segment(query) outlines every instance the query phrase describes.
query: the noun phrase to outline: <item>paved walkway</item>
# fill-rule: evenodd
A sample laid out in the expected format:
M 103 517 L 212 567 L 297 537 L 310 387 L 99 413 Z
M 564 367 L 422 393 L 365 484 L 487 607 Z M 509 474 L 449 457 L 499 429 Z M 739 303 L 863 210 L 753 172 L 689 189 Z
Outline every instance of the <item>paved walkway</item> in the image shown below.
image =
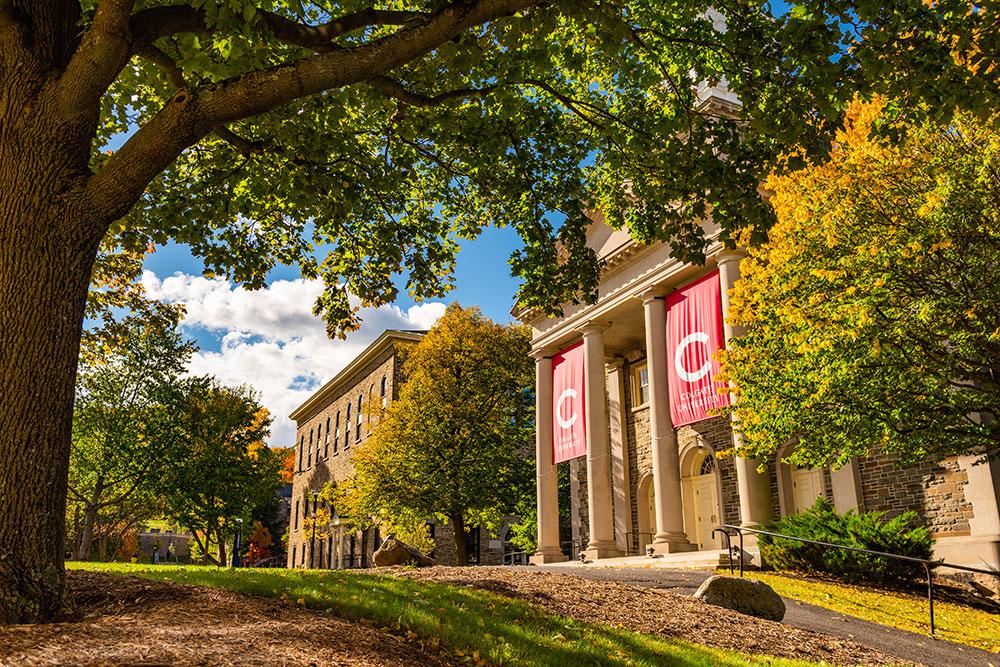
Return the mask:
M 924 635 L 908 632 L 847 616 L 821 607 L 783 598 L 787 608 L 784 622 L 796 627 L 850 639 L 890 655 L 932 667 L 1000 667 L 1000 655 L 942 640 L 936 640 Z M 605 568 L 569 565 L 544 567 L 547 572 L 562 573 L 600 581 L 609 581 L 638 586 L 663 589 L 682 594 L 691 595 L 703 581 L 714 573 L 703 571 L 660 568 Z M 530 572 L 539 568 L 526 568 Z

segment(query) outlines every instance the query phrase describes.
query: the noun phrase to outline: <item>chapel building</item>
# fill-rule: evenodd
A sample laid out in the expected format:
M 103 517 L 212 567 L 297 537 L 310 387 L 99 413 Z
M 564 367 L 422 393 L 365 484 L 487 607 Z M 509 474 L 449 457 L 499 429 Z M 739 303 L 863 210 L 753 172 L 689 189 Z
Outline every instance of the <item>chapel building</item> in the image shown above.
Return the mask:
M 603 263 L 597 303 L 565 306 L 562 317 L 548 317 L 540 311 L 515 309 L 514 314 L 532 327 L 532 355 L 536 359 L 538 547 L 532 561 L 541 564 L 583 556 L 590 559 L 719 549 L 724 545 L 712 533 L 721 524 L 755 527 L 811 506 L 819 495 L 829 499 L 839 511 L 885 510 L 890 516 L 913 509 L 937 539 L 934 556 L 956 564 L 1000 567 L 1000 461 L 974 465 L 977 457 L 963 456 L 898 468 L 892 456 L 880 453 L 854 459 L 844 468 L 801 468 L 779 462 L 791 449 L 777 452 L 779 461 L 760 474 L 755 461 L 716 455 L 739 441 L 727 417 L 711 416 L 712 400 L 703 390 L 714 350 L 740 333 L 728 324 L 729 290 L 739 278 L 744 253 L 712 243 L 704 267 L 673 260 L 667 244 L 640 245 L 625 231 L 612 230 L 597 215 L 588 230 L 588 243 Z M 556 465 L 570 466 L 571 534 L 560 534 Z M 706 236 L 713 239 L 716 231 L 706 222 Z

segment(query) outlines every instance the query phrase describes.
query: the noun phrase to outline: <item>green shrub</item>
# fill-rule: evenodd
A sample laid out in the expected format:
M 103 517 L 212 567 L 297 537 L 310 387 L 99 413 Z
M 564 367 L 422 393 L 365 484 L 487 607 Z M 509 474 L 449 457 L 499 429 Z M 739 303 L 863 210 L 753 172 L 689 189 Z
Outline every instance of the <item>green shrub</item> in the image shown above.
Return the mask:
M 885 519 L 885 512 L 837 513 L 829 501 L 821 496 L 811 508 L 797 514 L 786 516 L 771 526 L 770 531 L 800 538 L 924 559 L 930 559 L 934 542 L 927 527 L 914 527 L 917 516 L 915 512 L 906 512 L 892 519 Z M 775 569 L 828 574 L 853 583 L 864 582 L 878 584 L 905 583 L 924 575 L 923 566 L 915 563 L 761 535 L 759 542 L 763 561 Z

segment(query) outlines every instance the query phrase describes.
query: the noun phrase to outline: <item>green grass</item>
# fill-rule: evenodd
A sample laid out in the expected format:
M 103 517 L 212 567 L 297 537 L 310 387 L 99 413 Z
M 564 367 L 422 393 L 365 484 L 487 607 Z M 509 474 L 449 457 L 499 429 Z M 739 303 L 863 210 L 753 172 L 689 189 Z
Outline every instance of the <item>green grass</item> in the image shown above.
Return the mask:
M 441 647 L 472 662 L 484 661 L 496 665 L 547 665 L 732 666 L 769 665 L 787 667 L 815 664 L 802 661 L 736 654 L 603 625 L 589 624 L 547 613 L 539 607 L 483 591 L 423 581 L 351 572 L 294 570 L 239 570 L 192 566 L 162 566 L 68 563 L 67 567 L 188 584 L 211 586 L 258 596 L 286 599 L 312 609 L 326 610 L 342 618 L 371 623 L 423 641 L 425 645 Z
M 927 634 L 929 630 L 928 604 L 925 596 L 887 591 L 835 582 L 767 573 L 754 573 L 749 575 L 768 584 L 780 595 L 833 610 L 843 614 L 921 634 Z M 1000 650 L 1000 615 L 965 605 L 935 600 L 935 623 L 937 636 L 955 642 L 995 652 Z

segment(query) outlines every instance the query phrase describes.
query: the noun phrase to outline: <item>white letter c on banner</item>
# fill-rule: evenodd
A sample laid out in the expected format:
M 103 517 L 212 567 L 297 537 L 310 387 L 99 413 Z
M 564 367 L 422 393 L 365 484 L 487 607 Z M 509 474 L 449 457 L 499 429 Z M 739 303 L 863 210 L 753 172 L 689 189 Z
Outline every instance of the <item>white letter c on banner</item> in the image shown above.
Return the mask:
M 562 404 L 567 398 L 571 399 L 575 399 L 578 394 L 576 390 L 572 388 L 568 388 L 561 393 L 555 405 L 556 418 L 561 428 L 568 429 L 572 427 L 579 416 L 574 409 L 571 417 L 567 420 L 562 419 Z
M 705 345 L 709 342 L 710 336 L 703 332 L 695 332 L 686 336 L 680 341 L 676 350 L 674 359 L 675 367 L 679 377 L 683 380 L 689 383 L 696 382 L 708 374 L 711 368 L 711 359 L 707 360 L 697 371 L 692 372 L 688 372 L 683 363 L 683 356 L 685 351 L 688 346 L 694 343 L 699 343 Z

